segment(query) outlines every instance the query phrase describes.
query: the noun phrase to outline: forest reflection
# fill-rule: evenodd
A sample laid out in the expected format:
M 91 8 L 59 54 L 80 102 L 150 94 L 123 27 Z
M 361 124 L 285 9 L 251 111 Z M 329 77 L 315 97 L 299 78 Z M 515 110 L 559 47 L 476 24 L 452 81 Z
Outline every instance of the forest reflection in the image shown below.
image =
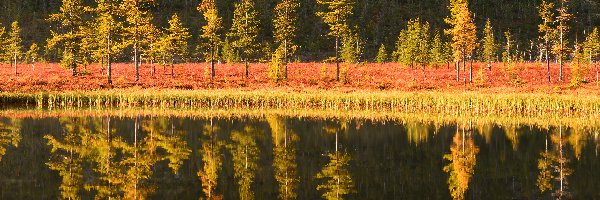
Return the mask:
M 599 158 L 599 128 L 563 125 L 539 127 L 531 125 L 477 123 L 473 121 L 450 123 L 412 121 L 324 120 L 291 118 L 275 115 L 267 115 L 259 118 L 215 118 L 135 117 L 131 118 L 109 117 L 80 117 L 0 119 L 0 181 L 0 199 L 42 199 L 49 198 L 72 199 L 141 199 L 164 198 L 191 199 L 397 199 L 449 198 L 456 199 L 516 198 L 591 199 L 599 197 L 600 185 Z M 26 187 L 29 180 L 37 183 Z

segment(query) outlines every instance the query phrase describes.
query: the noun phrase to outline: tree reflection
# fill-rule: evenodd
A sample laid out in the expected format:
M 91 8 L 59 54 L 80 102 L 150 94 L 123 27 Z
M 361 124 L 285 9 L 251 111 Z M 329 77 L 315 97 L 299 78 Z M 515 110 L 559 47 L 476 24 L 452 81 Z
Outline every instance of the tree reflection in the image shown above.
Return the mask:
M 233 131 L 231 134 L 232 143 L 227 146 L 232 155 L 233 159 L 234 176 L 238 183 L 240 199 L 245 200 L 249 200 L 254 199 L 254 195 L 250 188 L 256 175 L 256 171 L 258 168 L 258 160 L 260 151 L 253 136 L 257 131 L 248 126 L 245 127 L 243 132 Z
M 470 180 L 474 173 L 474 168 L 477 161 L 476 159 L 479 149 L 475 144 L 472 133 L 465 133 L 464 126 L 462 127 L 462 133 L 457 130 L 457 132 L 453 138 L 453 143 L 450 148 L 450 153 L 445 155 L 443 157 L 451 163 L 444 167 L 444 171 L 449 173 L 449 178 L 448 182 L 451 195 L 453 199 L 465 199 L 465 194 L 468 189 Z
M 335 152 L 328 154 L 329 162 L 315 177 L 319 179 L 325 179 L 325 182 L 317 186 L 317 190 L 323 191 L 322 197 L 329 200 L 335 200 L 344 199 L 344 196 L 353 192 L 354 192 L 354 184 L 348 168 L 351 157 L 348 153 L 338 151 L 339 141 L 338 133 L 342 130 L 347 132 L 348 123 L 347 121 L 343 121 L 340 128 L 329 126 L 324 127 L 326 133 L 335 133 Z
M 185 132 L 179 131 L 175 131 L 175 126 L 173 120 L 169 119 L 169 125 L 167 133 L 163 134 L 159 132 L 155 135 L 157 142 L 157 146 L 163 149 L 167 152 L 166 157 L 169 161 L 168 165 L 175 174 L 177 174 L 181 165 L 182 165 L 184 160 L 188 159 L 191 151 L 187 146 L 187 142 L 183 138 Z M 164 121 L 162 121 L 161 125 L 165 125 Z
M 59 187 L 62 199 L 80 199 L 80 190 L 83 186 L 83 170 L 82 166 L 83 160 L 83 156 L 82 151 L 88 150 L 82 146 L 83 135 L 90 133 L 83 128 L 82 127 L 83 122 L 77 123 L 77 120 L 68 118 L 60 118 L 59 120 L 63 128 L 62 135 L 63 137 L 62 142 L 51 135 L 45 135 L 44 138 L 48 140 L 48 144 L 51 148 L 52 159 L 45 164 L 52 170 L 57 171 L 62 178 L 61 184 Z
M 21 120 L 17 119 L 12 119 L 10 123 L 0 123 L 0 161 L 2 161 L 2 157 L 6 154 L 7 149 L 9 146 L 18 147 L 19 142 L 21 141 L 22 137 L 20 133 L 21 125 Z
M 541 153 L 540 159 L 538 159 L 538 168 L 540 172 L 537 179 L 537 185 L 541 193 L 552 192 L 552 195 L 557 199 L 561 199 L 570 198 L 570 194 L 568 191 L 568 184 L 567 177 L 572 174 L 572 170 L 568 167 L 569 159 L 565 153 L 567 141 L 567 137 L 563 134 L 562 125 L 558 132 L 550 135 L 550 140 L 551 144 L 548 144 L 548 140 L 546 137 L 546 146 L 544 152 Z M 552 144 L 552 148 L 548 146 Z
M 197 174 L 200 179 L 202 183 L 202 189 L 207 200 L 208 199 L 222 199 L 222 196 L 214 193 L 214 191 L 217 186 L 218 173 L 221 169 L 222 162 L 221 155 L 221 149 L 223 145 L 223 142 L 219 141 L 216 134 L 218 127 L 214 126 L 211 118 L 210 125 L 204 126 L 203 131 L 203 138 L 205 139 L 202 145 L 202 149 L 199 151 L 202 155 L 203 167 Z
M 295 133 L 288 131 L 285 120 L 280 117 L 272 116 L 268 116 L 267 120 L 271 130 L 274 146 L 273 148 L 274 156 L 273 166 L 275 170 L 275 177 L 279 185 L 279 199 L 296 199 L 296 189 L 299 178 L 296 169 L 297 169 L 295 143 L 298 139 Z

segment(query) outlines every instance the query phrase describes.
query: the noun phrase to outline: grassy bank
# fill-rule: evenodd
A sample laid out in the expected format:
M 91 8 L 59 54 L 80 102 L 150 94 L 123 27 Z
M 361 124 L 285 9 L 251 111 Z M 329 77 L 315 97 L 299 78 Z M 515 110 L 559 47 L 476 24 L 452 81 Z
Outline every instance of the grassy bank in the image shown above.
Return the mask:
M 306 91 L 300 92 L 256 90 L 251 91 L 231 90 L 102 90 L 79 92 L 74 91 L 64 92 L 8 93 L 0 93 L 0 104 L 7 106 L 48 108 L 154 108 L 213 109 L 252 109 L 256 110 L 267 109 L 286 109 L 336 111 L 363 111 L 409 113 L 421 113 L 440 114 L 458 116 L 485 116 L 526 117 L 573 117 L 592 118 L 600 116 L 600 96 L 583 96 L 572 94 L 555 94 L 535 93 L 531 94 L 519 93 L 499 93 L 489 94 L 477 92 L 401 92 L 397 91 L 371 92 L 364 92 Z

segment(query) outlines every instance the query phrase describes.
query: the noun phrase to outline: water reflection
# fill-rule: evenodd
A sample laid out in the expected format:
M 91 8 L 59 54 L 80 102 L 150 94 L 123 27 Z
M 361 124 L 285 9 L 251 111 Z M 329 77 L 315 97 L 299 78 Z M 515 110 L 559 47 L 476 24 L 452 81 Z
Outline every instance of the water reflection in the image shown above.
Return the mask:
M 461 130 L 457 130 L 452 140 L 452 144 L 450 148 L 450 153 L 445 155 L 444 158 L 450 162 L 450 163 L 443 168 L 445 172 L 449 173 L 448 181 L 450 193 L 453 199 L 457 199 L 460 200 L 465 199 L 465 194 L 469 187 L 469 184 L 474 173 L 474 169 L 477 162 L 477 154 L 479 153 L 479 149 L 475 144 L 472 132 L 470 128 L 465 131 L 465 125 L 462 125 Z
M 598 199 L 600 190 L 600 169 L 598 129 L 594 127 L 560 126 L 541 127 L 514 124 L 464 123 L 458 124 L 420 121 L 378 122 L 355 120 L 323 120 L 288 118 L 276 115 L 269 115 L 259 118 L 187 118 L 165 117 L 70 117 L 35 119 L 0 119 L 0 199 L 165 199 L 398 199 L 478 199 L 501 198 L 526 199 Z

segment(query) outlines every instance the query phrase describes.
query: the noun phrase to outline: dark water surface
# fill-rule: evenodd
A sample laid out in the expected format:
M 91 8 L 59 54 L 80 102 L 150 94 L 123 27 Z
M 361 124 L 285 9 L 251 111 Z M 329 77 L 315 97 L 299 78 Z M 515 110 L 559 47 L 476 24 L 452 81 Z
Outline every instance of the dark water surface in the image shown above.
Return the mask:
M 527 125 L 511 125 L 463 123 L 453 124 L 390 121 L 386 122 L 303 119 L 268 116 L 261 118 L 201 119 L 166 117 L 119 118 L 115 117 L 83 117 L 0 119 L 0 199 L 203 199 L 208 198 L 227 199 L 456 199 L 600 199 L 600 181 L 599 136 L 598 129 L 565 126 L 539 127 Z

